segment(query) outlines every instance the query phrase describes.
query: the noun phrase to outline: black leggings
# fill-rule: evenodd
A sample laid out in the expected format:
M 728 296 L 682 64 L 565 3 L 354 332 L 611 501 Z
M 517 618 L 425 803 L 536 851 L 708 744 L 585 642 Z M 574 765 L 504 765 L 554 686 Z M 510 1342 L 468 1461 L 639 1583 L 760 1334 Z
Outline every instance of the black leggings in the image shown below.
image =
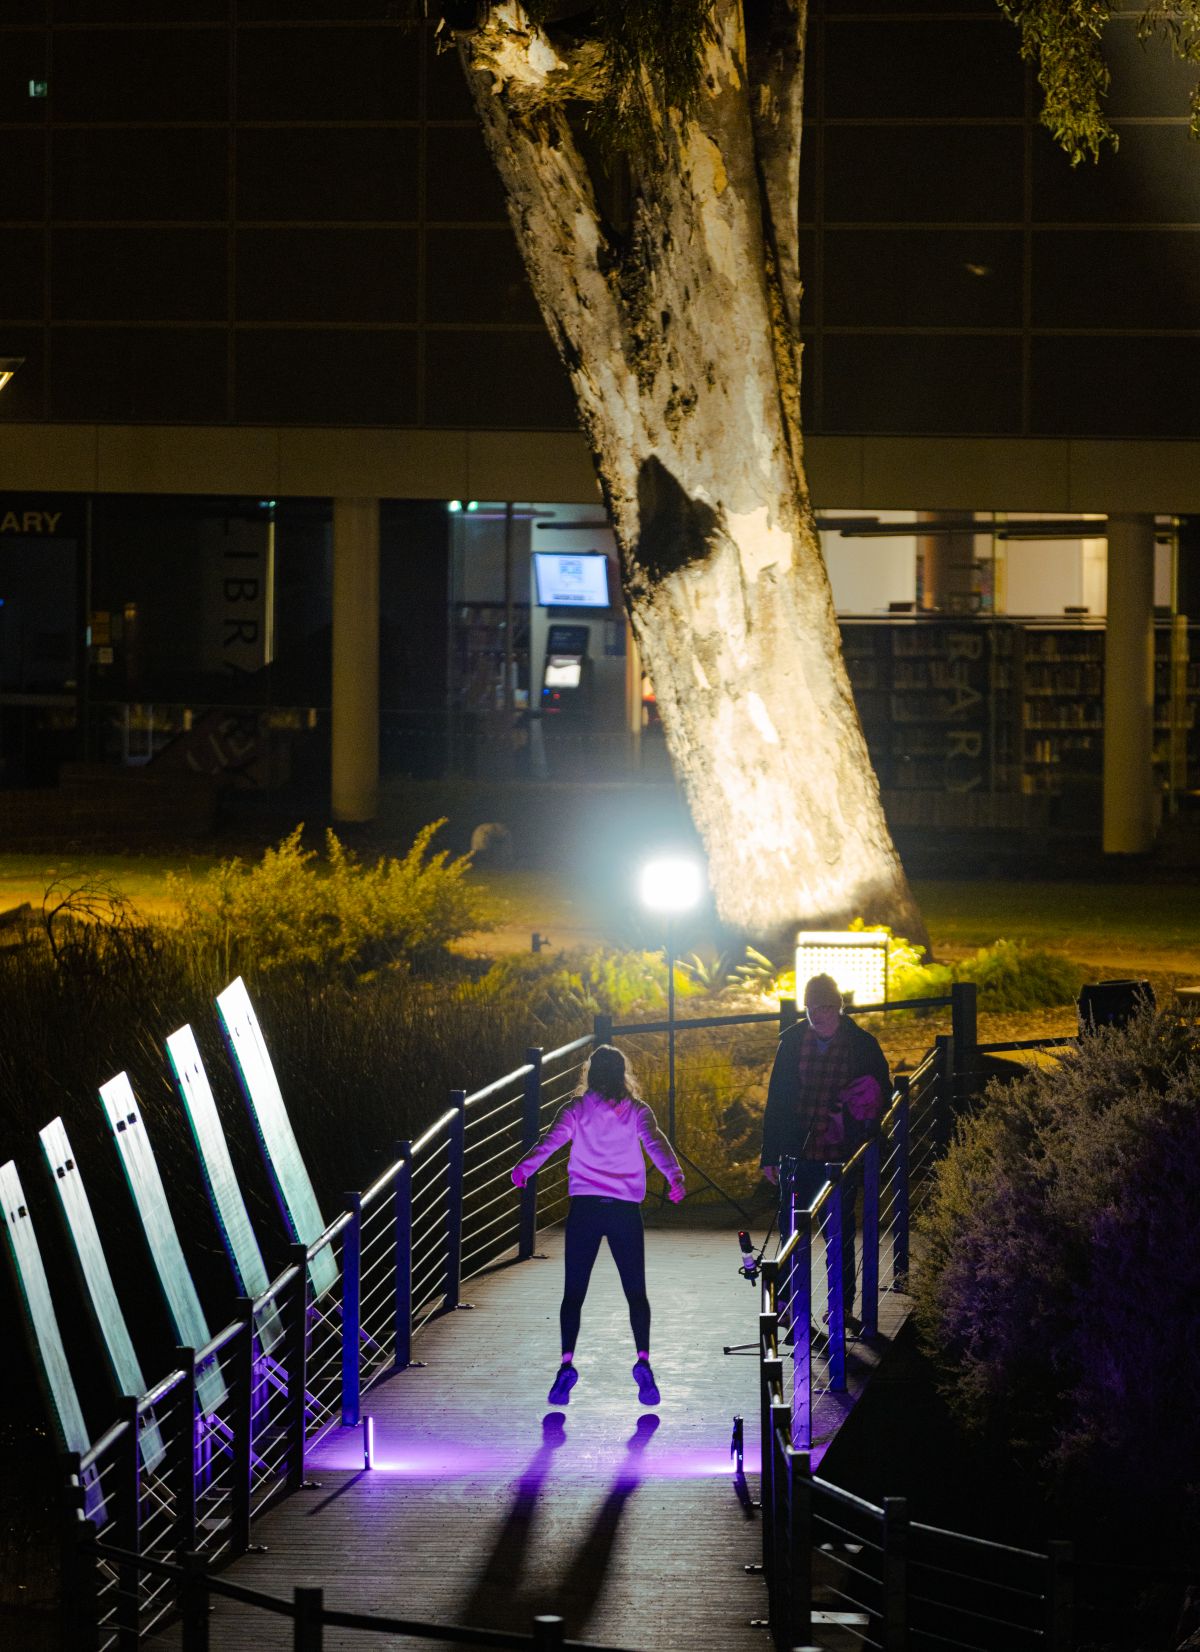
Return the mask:
M 640 1204 L 628 1200 L 580 1195 L 572 1198 L 566 1224 L 564 1292 L 560 1310 L 560 1321 L 563 1353 L 574 1350 L 579 1332 L 581 1313 L 592 1270 L 602 1239 L 607 1238 L 628 1304 L 635 1350 L 648 1350 L 651 1314 L 645 1283 L 644 1236 Z

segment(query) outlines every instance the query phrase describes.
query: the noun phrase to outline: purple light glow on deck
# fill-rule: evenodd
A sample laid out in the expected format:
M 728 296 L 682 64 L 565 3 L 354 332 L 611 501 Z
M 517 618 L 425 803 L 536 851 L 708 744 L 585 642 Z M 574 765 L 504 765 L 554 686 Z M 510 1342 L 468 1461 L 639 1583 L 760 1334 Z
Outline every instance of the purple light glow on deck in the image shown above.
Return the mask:
M 733 1459 L 695 1444 L 671 1442 L 669 1421 L 664 1420 L 657 1434 L 649 1430 L 649 1414 L 617 1425 L 609 1418 L 587 1422 L 568 1417 L 562 1430 L 534 1423 L 524 1436 L 514 1422 L 490 1446 L 447 1435 L 426 1434 L 411 1442 L 376 1419 L 370 1465 L 375 1473 L 390 1473 L 415 1478 L 493 1478 L 503 1481 L 526 1472 L 535 1453 L 553 1447 L 555 1475 L 608 1479 L 619 1471 L 634 1469 L 639 1478 L 685 1479 L 733 1476 Z M 315 1471 L 361 1471 L 363 1467 L 363 1431 L 361 1426 L 335 1431 L 307 1455 L 306 1463 Z

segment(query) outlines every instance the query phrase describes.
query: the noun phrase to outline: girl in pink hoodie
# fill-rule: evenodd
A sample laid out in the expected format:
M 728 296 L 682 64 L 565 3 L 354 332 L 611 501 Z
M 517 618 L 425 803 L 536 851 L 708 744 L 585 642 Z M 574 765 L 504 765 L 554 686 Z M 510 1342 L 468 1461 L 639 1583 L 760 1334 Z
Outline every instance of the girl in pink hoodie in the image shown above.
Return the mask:
M 627 1300 L 637 1356 L 632 1370 L 643 1405 L 659 1405 L 660 1396 L 649 1361 L 650 1306 L 646 1295 L 643 1227 L 640 1207 L 646 1192 L 645 1152 L 668 1181 L 670 1200 L 678 1203 L 686 1194 L 684 1175 L 670 1144 L 659 1130 L 650 1107 L 641 1100 L 635 1079 L 619 1049 L 603 1044 L 592 1053 L 585 1082 L 558 1114 L 538 1145 L 512 1171 L 512 1181 L 520 1189 L 558 1147 L 571 1141 L 568 1175 L 570 1205 L 566 1225 L 564 1292 L 560 1310 L 562 1361 L 547 1399 L 551 1405 L 567 1404 L 578 1376 L 573 1357 L 590 1276 L 602 1240 L 607 1238 Z

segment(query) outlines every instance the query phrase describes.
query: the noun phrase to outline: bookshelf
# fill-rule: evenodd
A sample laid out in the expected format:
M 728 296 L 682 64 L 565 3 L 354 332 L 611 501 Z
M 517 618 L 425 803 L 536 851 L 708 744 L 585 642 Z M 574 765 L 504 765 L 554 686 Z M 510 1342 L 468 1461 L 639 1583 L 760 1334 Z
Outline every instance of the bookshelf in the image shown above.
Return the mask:
M 889 806 L 911 823 L 980 825 L 1033 818 L 1016 800 L 1065 800 L 1064 807 L 1098 800 L 1103 764 L 1105 622 L 1087 617 L 1031 619 L 913 615 L 902 618 L 845 618 L 841 622 L 845 660 L 873 763 Z M 1155 766 L 1164 786 L 1176 791 L 1200 791 L 1200 627 L 1180 619 L 1155 622 Z

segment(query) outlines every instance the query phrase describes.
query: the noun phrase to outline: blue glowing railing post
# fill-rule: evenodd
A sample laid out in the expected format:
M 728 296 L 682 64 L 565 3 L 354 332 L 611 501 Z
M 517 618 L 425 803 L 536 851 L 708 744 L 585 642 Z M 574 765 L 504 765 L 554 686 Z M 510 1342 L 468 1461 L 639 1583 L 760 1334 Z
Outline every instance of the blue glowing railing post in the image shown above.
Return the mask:
M 362 1194 L 358 1191 L 345 1193 L 346 1208 L 352 1217 L 343 1231 L 341 1345 L 341 1418 L 343 1426 L 352 1427 L 359 1426 L 361 1411 L 361 1268 Z
M 289 1246 L 289 1261 L 296 1271 L 286 1291 L 287 1305 L 285 1336 L 287 1359 L 286 1431 L 287 1487 L 289 1493 L 302 1487 L 305 1476 L 307 1377 L 307 1325 L 309 1280 L 307 1246 L 301 1242 Z
M 604 1012 L 595 1014 L 593 1024 L 593 1048 L 611 1044 L 613 1036 L 613 1016 Z
M 543 1047 L 531 1047 L 526 1051 L 525 1060 L 529 1067 L 524 1080 L 522 1122 L 522 1156 L 527 1155 L 536 1143 L 539 1135 Z M 518 1224 L 518 1258 L 522 1260 L 530 1258 L 534 1250 L 537 1220 L 537 1177 L 536 1172 L 526 1183 L 520 1194 Z
M 774 1555 L 773 1513 L 774 1509 L 774 1456 L 771 1425 L 774 1386 L 782 1384 L 782 1360 L 776 1355 L 761 1359 L 760 1374 L 760 1500 L 762 1518 L 763 1570 L 769 1584 Z M 768 1335 L 768 1321 L 775 1321 L 775 1315 L 762 1315 L 760 1319 L 761 1335 Z M 774 1347 L 776 1324 L 770 1326 L 770 1340 L 763 1343 L 765 1347 Z
M 172 1392 L 171 1440 L 167 1471 L 174 1490 L 174 1514 L 173 1531 L 175 1548 L 182 1553 L 194 1547 L 196 1539 L 196 1374 L 195 1349 L 177 1346 L 174 1357 L 182 1378 Z
M 239 1323 L 239 1332 L 229 1346 L 232 1452 L 230 1484 L 230 1539 L 234 1554 L 244 1553 L 250 1546 L 252 1487 L 254 1393 L 255 1389 L 254 1304 L 250 1297 L 237 1297 L 235 1307 L 235 1317 Z
M 790 1326 L 793 1348 L 792 1442 L 801 1449 L 810 1450 L 812 1442 L 812 1300 L 811 1277 L 812 1253 L 812 1217 L 809 1209 L 797 1209 L 794 1186 L 789 1195 L 791 1231 L 796 1234 L 796 1243 L 788 1264 Z
M 448 1183 L 446 1217 L 446 1263 L 444 1309 L 451 1310 L 459 1306 L 461 1282 L 466 1091 L 456 1090 L 450 1093 L 450 1104 L 454 1114 L 449 1123 L 448 1150 Z
M 394 1370 L 404 1370 L 411 1364 L 412 1339 L 412 1142 L 404 1139 L 395 1147 L 398 1166 L 394 1189 L 393 1206 L 395 1257 L 394 1316 Z
M 883 1501 L 882 1564 L 882 1613 L 881 1638 L 884 1649 L 905 1647 L 908 1643 L 908 1555 L 910 1527 L 907 1498 L 884 1497 Z
M 893 1128 L 892 1185 L 891 1211 L 893 1256 L 893 1289 L 900 1292 L 906 1288 L 909 1269 L 910 1214 L 909 1178 L 910 1156 L 910 1111 L 909 1078 L 902 1075 L 894 1080 L 898 1099 Z
M 767 1577 L 771 1628 L 778 1646 L 786 1647 L 792 1644 L 786 1637 L 790 1614 L 791 1582 L 789 1567 L 789 1488 L 786 1455 L 791 1423 L 790 1407 L 786 1401 L 776 1401 L 770 1405 L 769 1418 L 772 1468 L 771 1479 L 772 1511 L 771 1528 L 772 1554 Z
M 828 1385 L 831 1392 L 845 1392 L 846 1386 L 845 1323 L 846 1307 L 843 1294 L 843 1273 L 844 1251 L 843 1216 L 846 1191 L 843 1185 L 842 1164 L 835 1162 L 824 1164 L 824 1173 L 833 1186 L 822 1219 L 826 1252 L 828 1356 Z
M 118 1417 L 127 1425 L 114 1445 L 113 1494 L 113 1530 L 116 1544 L 124 1550 L 140 1553 L 141 1535 L 140 1507 L 141 1503 L 140 1458 L 138 1436 L 138 1406 L 136 1398 L 122 1397 L 118 1405 Z M 136 1561 L 123 1560 L 118 1563 L 116 1620 L 118 1635 L 117 1643 L 122 1652 L 136 1652 L 139 1638 L 139 1612 L 140 1570 Z
M 863 1160 L 862 1279 L 862 1327 L 865 1336 L 875 1336 L 878 1326 L 880 1214 L 880 1167 L 881 1145 L 880 1138 L 877 1134 L 866 1145 Z

